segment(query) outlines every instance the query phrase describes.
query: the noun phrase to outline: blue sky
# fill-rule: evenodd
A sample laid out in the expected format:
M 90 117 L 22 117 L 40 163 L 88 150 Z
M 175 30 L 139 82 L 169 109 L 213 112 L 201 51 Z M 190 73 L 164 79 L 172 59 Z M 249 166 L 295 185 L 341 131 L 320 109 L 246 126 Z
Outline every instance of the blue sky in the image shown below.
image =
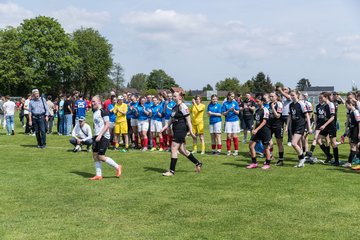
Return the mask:
M 338 91 L 350 91 L 353 80 L 360 88 L 360 1 L 352 0 L 319 0 L 315 1 L 275 0 L 270 1 L 260 0 L 245 1 L 241 0 L 208 1 L 202 0 L 184 1 L 160 0 L 147 0 L 117 1 L 113 0 L 95 1 L 57 1 L 53 0 L 41 1 L 28 0 L 6 1 L 0 0 L 0 28 L 10 25 L 17 26 L 23 19 L 43 15 L 55 17 L 68 33 L 80 27 L 92 27 L 100 31 L 114 47 L 114 60 L 124 67 L 127 82 L 136 73 L 148 73 L 153 69 L 163 69 L 177 81 L 185 89 L 200 89 L 208 83 L 214 86 L 215 83 L 228 77 L 237 77 L 242 83 L 261 71 L 269 75 L 273 82 L 281 81 L 290 87 L 295 87 L 298 80 L 304 77 L 309 79 L 313 86 L 334 85 Z

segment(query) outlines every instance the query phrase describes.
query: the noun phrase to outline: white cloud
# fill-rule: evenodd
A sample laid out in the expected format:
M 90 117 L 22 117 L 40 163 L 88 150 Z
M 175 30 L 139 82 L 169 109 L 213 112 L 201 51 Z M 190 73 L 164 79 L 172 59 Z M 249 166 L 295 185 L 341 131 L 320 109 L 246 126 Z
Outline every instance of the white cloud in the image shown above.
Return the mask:
M 172 45 L 186 47 L 212 49 L 228 56 L 233 59 L 238 57 L 253 58 L 257 59 L 269 56 L 273 52 L 271 48 L 293 48 L 297 46 L 294 36 L 295 34 L 291 32 L 279 32 L 274 30 L 259 27 L 251 28 L 247 26 L 242 22 L 238 20 L 232 20 L 225 23 L 216 23 L 212 22 L 205 16 L 201 14 L 184 14 L 171 10 L 163 10 L 159 9 L 152 12 L 133 12 L 121 18 L 120 20 L 124 27 L 131 32 L 131 34 L 142 42 L 151 46 L 157 46 L 163 48 L 168 48 Z
M 340 46 L 341 50 L 341 57 L 342 57 L 349 60 L 358 61 L 360 60 L 360 35 L 349 35 L 351 36 L 346 36 L 338 38 L 336 41 L 339 46 Z
M 92 27 L 96 29 L 101 29 L 106 22 L 110 21 L 110 14 L 106 11 L 99 11 L 91 12 L 84 8 L 80 9 L 72 6 L 67 7 L 67 8 L 56 11 L 51 12 L 50 15 L 58 20 L 62 25 L 66 31 L 71 32 L 81 27 Z
M 319 54 L 322 56 L 327 56 L 328 52 L 327 49 L 320 47 L 322 48 L 317 49 L 319 50 Z
M 33 12 L 24 8 L 23 8 L 16 4 L 12 3 L 0 3 L 0 28 L 3 28 L 7 26 L 13 26 L 15 27 L 19 25 L 23 20 L 24 19 L 30 18 L 34 16 Z

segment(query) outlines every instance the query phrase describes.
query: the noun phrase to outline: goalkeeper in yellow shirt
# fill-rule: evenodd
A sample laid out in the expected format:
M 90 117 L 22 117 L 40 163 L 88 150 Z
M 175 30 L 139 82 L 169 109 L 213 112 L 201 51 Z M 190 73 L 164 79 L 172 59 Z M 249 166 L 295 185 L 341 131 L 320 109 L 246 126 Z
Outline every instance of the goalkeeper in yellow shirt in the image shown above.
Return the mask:
M 205 154 L 205 150 L 204 131 L 204 121 L 203 117 L 205 110 L 205 105 L 201 103 L 201 97 L 199 96 L 195 96 L 195 97 L 192 101 L 191 115 L 192 123 L 192 128 L 193 132 L 196 136 L 193 140 L 193 152 L 191 153 L 197 153 L 197 139 L 199 136 L 201 143 L 201 154 Z
M 128 106 L 123 101 L 123 97 L 121 94 L 119 97 L 118 95 L 118 100 L 114 107 L 114 112 L 116 115 L 116 120 L 114 130 L 114 137 L 115 147 L 118 148 L 119 146 L 119 139 L 120 133 L 124 138 L 125 149 L 119 150 L 123 152 L 128 152 L 129 143 L 128 138 L 128 127 L 127 123 L 126 114 L 128 110 Z

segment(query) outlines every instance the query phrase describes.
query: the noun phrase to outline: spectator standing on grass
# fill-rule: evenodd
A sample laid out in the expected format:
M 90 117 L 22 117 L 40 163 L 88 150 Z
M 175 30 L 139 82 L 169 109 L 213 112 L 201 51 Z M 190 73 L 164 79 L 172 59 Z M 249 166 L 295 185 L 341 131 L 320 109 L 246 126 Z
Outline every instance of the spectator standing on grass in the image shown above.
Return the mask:
M 70 143 L 75 146 L 74 147 L 73 152 L 77 152 L 81 151 L 82 144 L 87 146 L 87 152 L 91 151 L 91 146 L 93 142 L 92 138 L 92 134 L 90 126 L 85 122 L 87 120 L 83 116 L 78 119 L 77 118 L 77 123 L 72 131 L 72 138 L 70 139 Z
M 29 104 L 29 125 L 34 127 L 35 132 L 38 145 L 38 148 L 45 148 L 46 146 L 46 126 L 48 119 L 49 113 L 50 115 L 49 110 L 45 99 L 41 97 L 38 89 L 33 89 L 35 90 L 32 90 L 33 97 Z
M 58 116 L 58 135 L 65 135 L 65 124 L 64 107 L 64 96 L 62 95 L 60 95 L 60 98 L 58 104 L 58 108 L 57 112 Z
M 71 99 L 71 95 L 67 95 L 67 99 L 64 102 L 63 108 L 64 112 L 64 135 L 68 135 L 69 136 L 71 134 L 72 124 L 73 106 L 72 108 L 73 103 Z
M 5 118 L 4 117 L 4 111 L 3 107 L 4 101 L 4 97 L 2 96 L 0 96 L 0 127 L 1 125 L 4 129 L 5 128 L 6 122 Z
M 23 128 L 25 128 L 24 117 L 24 110 L 25 102 L 25 98 L 21 98 L 21 101 L 20 99 L 18 108 L 19 112 L 19 119 L 21 123 Z
M 81 93 L 79 96 L 79 99 L 75 101 L 74 107 L 76 110 L 76 119 L 80 119 L 80 117 L 85 117 L 86 119 L 86 114 L 87 104 L 85 100 L 84 101 L 83 96 Z
M 16 106 L 14 102 L 10 100 L 10 97 L 8 96 L 5 97 L 5 102 L 3 105 L 5 120 L 6 118 L 7 135 L 13 135 L 15 134 L 14 129 L 14 116 L 16 108 Z
M 97 95 L 92 98 L 92 104 L 94 112 L 93 115 L 94 130 L 93 145 L 93 159 L 95 163 L 96 175 L 89 180 L 102 180 L 102 162 L 104 162 L 116 169 L 116 176 L 120 177 L 122 170 L 122 166 L 118 164 L 112 159 L 110 157 L 106 157 L 105 154 L 110 142 L 109 123 L 109 115 L 107 110 L 103 110 L 100 96 Z
M 31 129 L 29 125 L 29 106 L 32 95 L 30 94 L 28 94 L 26 101 L 25 99 L 24 108 L 24 116 L 26 120 L 25 130 L 25 134 L 29 134 L 31 133 Z
M 54 119 L 54 112 L 55 106 L 53 102 L 52 101 L 52 97 L 50 94 L 48 97 L 47 95 L 47 100 L 46 104 L 47 104 L 49 110 L 49 114 L 47 124 L 47 132 L 48 134 L 52 134 L 53 125 Z

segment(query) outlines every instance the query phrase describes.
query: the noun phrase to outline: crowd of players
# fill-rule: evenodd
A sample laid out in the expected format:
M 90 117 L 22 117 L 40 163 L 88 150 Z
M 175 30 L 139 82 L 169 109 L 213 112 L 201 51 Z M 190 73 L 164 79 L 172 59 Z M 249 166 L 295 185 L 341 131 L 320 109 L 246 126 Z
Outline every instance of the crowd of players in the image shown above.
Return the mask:
M 248 92 L 243 99 L 239 94 L 236 98 L 234 92 L 230 92 L 221 104 L 216 95 L 211 96 L 211 101 L 206 107 L 201 101 L 201 97 L 197 96 L 193 99 L 189 107 L 184 103 L 181 93 L 162 92 L 155 96 L 149 95 L 143 96 L 127 93 L 116 96 L 114 92 L 109 93 L 111 97 L 102 102 L 98 96 L 97 107 L 100 113 L 94 120 L 94 126 L 102 122 L 97 131 L 103 135 L 108 132 L 109 143 L 99 147 L 110 145 L 112 149 L 127 152 L 130 148 L 145 151 L 170 151 L 178 144 L 176 151 L 183 154 L 196 164 L 196 168 L 199 172 L 202 164 L 192 155 L 198 153 L 197 140 L 201 142 L 200 154 L 205 154 L 204 125 L 204 114 L 209 115 L 209 127 L 211 139 L 211 154 L 222 154 L 222 132 L 226 133 L 226 155 L 238 156 L 239 146 L 238 134 L 243 130 L 244 136 L 242 143 L 248 142 L 248 131 L 251 135 L 249 143 L 251 162 L 246 168 L 258 168 L 257 153 L 257 145 L 262 145 L 265 158 L 263 169 L 270 169 L 270 162 L 274 159 L 272 138 L 274 135 L 278 152 L 276 166 L 283 166 L 284 159 L 283 133 L 288 132 L 288 145 L 293 147 L 297 154 L 299 161 L 295 167 L 302 168 L 306 161 L 313 163 L 317 159 L 312 155 L 317 144 L 326 156 L 325 162 L 340 166 L 337 136 L 338 125 L 337 116 L 338 104 L 345 104 L 347 111 L 346 131 L 342 136 L 342 141 L 348 136 L 350 147 L 350 151 L 347 163 L 343 164 L 344 167 L 352 167 L 352 162 L 359 157 L 360 96 L 359 92 L 349 92 L 345 100 L 335 92 L 324 92 L 319 95 L 318 104 L 313 107 L 306 93 L 302 94 L 296 90 L 289 91 L 287 87 L 280 87 L 275 91 L 268 94 L 260 94 L 252 95 Z M 54 119 L 58 120 L 56 126 L 58 134 L 72 136 L 70 143 L 74 145 L 74 152 L 81 150 L 84 144 L 90 152 L 92 144 L 99 151 L 97 135 L 93 136 L 90 126 L 86 122 L 86 113 L 91 109 L 95 111 L 93 102 L 84 98 L 77 91 L 73 95 L 61 96 L 53 101 L 51 96 L 47 96 L 46 101 L 40 98 L 44 105 L 44 110 L 47 115 L 46 130 L 48 134 L 52 134 Z M 8 96 L 2 98 L 0 102 L 0 121 L 4 121 L 9 136 L 14 134 L 14 113 L 17 108 L 26 133 L 32 134 L 34 130 L 29 122 L 29 105 L 34 95 L 29 94 L 27 98 L 14 103 Z M 193 141 L 193 148 L 191 153 L 187 152 L 184 146 L 186 134 L 191 134 Z M 183 117 L 183 125 L 175 137 L 173 126 L 181 121 Z M 314 133 L 313 142 L 308 147 L 308 135 Z M 175 174 L 175 166 L 166 174 L 168 176 Z M 102 120 L 104 115 L 108 121 L 108 125 Z M 105 125 L 109 128 L 102 132 L 101 128 Z M 110 163 L 118 170 L 119 166 L 112 162 Z M 181 117 L 175 120 L 179 113 Z M 357 165 L 354 169 L 360 169 Z M 233 153 L 231 146 L 233 142 Z

